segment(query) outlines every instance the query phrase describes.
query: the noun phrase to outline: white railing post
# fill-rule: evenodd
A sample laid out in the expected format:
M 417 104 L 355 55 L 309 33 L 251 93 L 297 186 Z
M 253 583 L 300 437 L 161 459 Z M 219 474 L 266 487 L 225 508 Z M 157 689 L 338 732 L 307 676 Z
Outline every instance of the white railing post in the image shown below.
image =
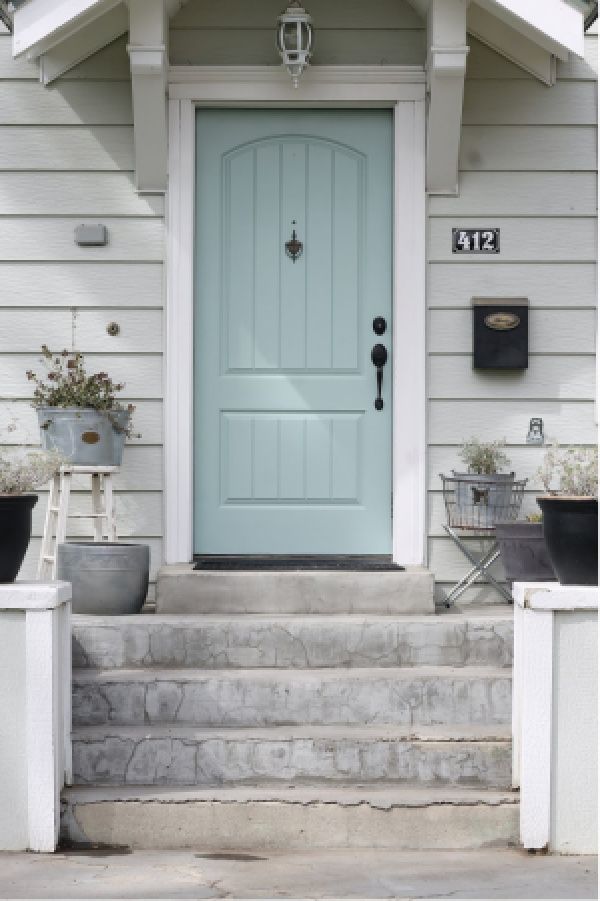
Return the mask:
M 61 789 L 71 777 L 71 583 L 55 582 L 16 583 L 0 586 L 0 634 L 3 618 L 10 627 L 11 641 L 2 647 L 5 663 L 15 668 L 20 675 L 12 692 L 0 698 L 0 705 L 15 726 L 5 741 L 14 743 L 23 753 L 13 754 L 7 749 L 12 766 L 0 774 L 0 810 L 4 808 L 7 814 L 0 817 L 0 850 L 25 850 L 53 852 L 58 844 Z M 0 695 L 5 690 L 0 683 Z M 19 787 L 15 792 L 13 782 Z

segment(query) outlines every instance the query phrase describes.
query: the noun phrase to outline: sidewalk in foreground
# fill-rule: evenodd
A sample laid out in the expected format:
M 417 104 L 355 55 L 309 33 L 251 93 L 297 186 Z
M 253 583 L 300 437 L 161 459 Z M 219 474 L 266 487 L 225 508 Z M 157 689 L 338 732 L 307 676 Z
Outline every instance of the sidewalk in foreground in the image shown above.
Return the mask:
M 262 899 L 446 898 L 459 899 L 591 899 L 597 897 L 597 857 L 530 856 L 519 850 L 454 852 L 421 852 L 353 851 L 257 854 L 191 851 L 122 851 L 110 849 L 97 851 L 71 851 L 48 855 L 20 853 L 0 853 L 0 898 L 161 899 L 215 898 Z

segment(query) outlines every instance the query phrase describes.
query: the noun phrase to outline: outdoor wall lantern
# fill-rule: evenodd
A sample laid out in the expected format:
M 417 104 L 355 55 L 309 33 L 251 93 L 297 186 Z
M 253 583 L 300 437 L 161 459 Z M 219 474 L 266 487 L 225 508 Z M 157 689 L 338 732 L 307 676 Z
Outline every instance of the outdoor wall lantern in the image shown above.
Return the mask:
M 298 81 L 303 71 L 309 64 L 313 43 L 313 31 L 311 18 L 301 5 L 299 0 L 292 0 L 289 6 L 278 18 L 277 41 L 277 47 L 282 59 L 282 63 L 292 78 L 294 88 L 298 88 Z

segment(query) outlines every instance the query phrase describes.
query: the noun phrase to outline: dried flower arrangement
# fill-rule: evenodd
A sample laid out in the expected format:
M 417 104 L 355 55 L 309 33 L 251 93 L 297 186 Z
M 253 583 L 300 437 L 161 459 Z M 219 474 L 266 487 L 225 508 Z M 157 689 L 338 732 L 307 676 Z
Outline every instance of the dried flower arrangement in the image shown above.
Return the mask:
M 57 453 L 38 450 L 30 450 L 24 447 L 10 446 L 3 443 L 0 447 L 0 495 L 20 495 L 30 493 L 47 483 L 64 461 L 63 456 Z M 12 424 L 6 431 L 11 432 L 17 428 Z
M 491 474 L 498 473 L 504 467 L 509 465 L 510 461 L 501 448 L 505 445 L 505 440 L 485 443 L 473 437 L 461 444 L 460 458 L 467 466 L 469 473 L 482 474 Z
M 77 352 L 70 352 L 65 349 L 55 355 L 46 345 L 42 345 L 42 361 L 48 369 L 45 378 L 40 378 L 31 370 L 27 371 L 27 378 L 35 383 L 32 405 L 36 408 L 46 407 L 67 408 L 75 407 L 91 409 L 105 413 L 117 430 L 123 430 L 128 438 L 141 436 L 133 434 L 131 417 L 136 408 L 132 404 L 124 405 L 115 397 L 116 393 L 123 390 L 124 384 L 115 383 L 105 372 L 88 375 L 85 370 L 83 353 Z M 111 417 L 111 413 L 127 411 L 130 415 L 128 427 L 124 429 Z
M 547 450 L 542 466 L 536 471 L 536 477 L 542 484 L 548 494 L 554 496 L 587 497 L 596 498 L 598 494 L 598 447 L 573 446 L 562 450 L 555 444 Z M 558 489 L 550 487 L 558 482 Z

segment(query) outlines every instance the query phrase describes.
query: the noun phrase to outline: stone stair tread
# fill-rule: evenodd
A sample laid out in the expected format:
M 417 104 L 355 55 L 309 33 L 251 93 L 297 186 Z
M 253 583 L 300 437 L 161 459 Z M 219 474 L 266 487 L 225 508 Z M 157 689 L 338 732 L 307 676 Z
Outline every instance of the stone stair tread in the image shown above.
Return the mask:
M 511 741 L 511 728 L 509 724 L 443 725 L 406 727 L 400 726 L 375 725 L 347 726 L 338 725 L 245 727 L 185 726 L 167 724 L 130 726 L 131 725 L 78 726 L 72 733 L 73 740 L 93 741 L 116 736 L 120 738 L 138 740 L 145 737 L 156 739 L 161 738 L 174 738 L 186 740 L 268 741 L 303 740 L 376 740 L 390 740 L 420 743 L 506 743 Z
M 279 801 L 291 804 L 303 804 L 323 803 L 345 806 L 367 805 L 385 809 L 392 807 L 425 807 L 437 805 L 474 806 L 494 806 L 519 803 L 519 792 L 508 790 L 444 787 L 437 788 L 399 787 L 389 783 L 366 787 L 354 785 L 330 787 L 321 785 L 312 786 L 303 784 L 295 789 L 261 782 L 253 786 L 219 787 L 214 788 L 142 786 L 70 786 L 62 790 L 62 799 L 73 804 L 89 804 L 111 801 L 134 801 L 168 803 L 184 803 L 192 801 L 215 801 L 223 803 L 246 803 L 252 801 Z
M 174 682 L 198 682 L 222 680 L 267 682 L 272 681 L 305 682 L 309 680 L 336 682 L 342 681 L 359 683 L 382 680 L 399 680 L 416 681 L 420 679 L 431 680 L 461 679 L 466 680 L 497 679 L 511 679 L 513 670 L 509 667 L 470 666 L 424 666 L 351 668 L 344 667 L 293 669 L 271 667 L 252 668 L 205 669 L 156 667 L 147 669 L 131 668 L 73 668 L 73 682 L 79 684 L 113 682 L 141 682 L 148 683 L 164 681 Z
M 497 605 L 488 604 L 480 606 L 444 608 L 435 614 L 389 614 L 353 613 L 307 614 L 247 613 L 240 621 L 240 614 L 215 613 L 199 614 L 172 614 L 158 613 L 123 615 L 116 620 L 114 616 L 104 615 L 72 614 L 72 618 L 74 626 L 93 625 L 105 625 L 117 628 L 121 625 L 155 626 L 162 625 L 196 625 L 200 627 L 205 624 L 234 622 L 250 624 L 254 621 L 261 623 L 298 622 L 324 623 L 329 621 L 333 623 L 397 623 L 402 624 L 421 623 L 429 626 L 438 621 L 448 620 L 454 623 L 472 620 L 513 620 L 513 607 L 507 604 Z

